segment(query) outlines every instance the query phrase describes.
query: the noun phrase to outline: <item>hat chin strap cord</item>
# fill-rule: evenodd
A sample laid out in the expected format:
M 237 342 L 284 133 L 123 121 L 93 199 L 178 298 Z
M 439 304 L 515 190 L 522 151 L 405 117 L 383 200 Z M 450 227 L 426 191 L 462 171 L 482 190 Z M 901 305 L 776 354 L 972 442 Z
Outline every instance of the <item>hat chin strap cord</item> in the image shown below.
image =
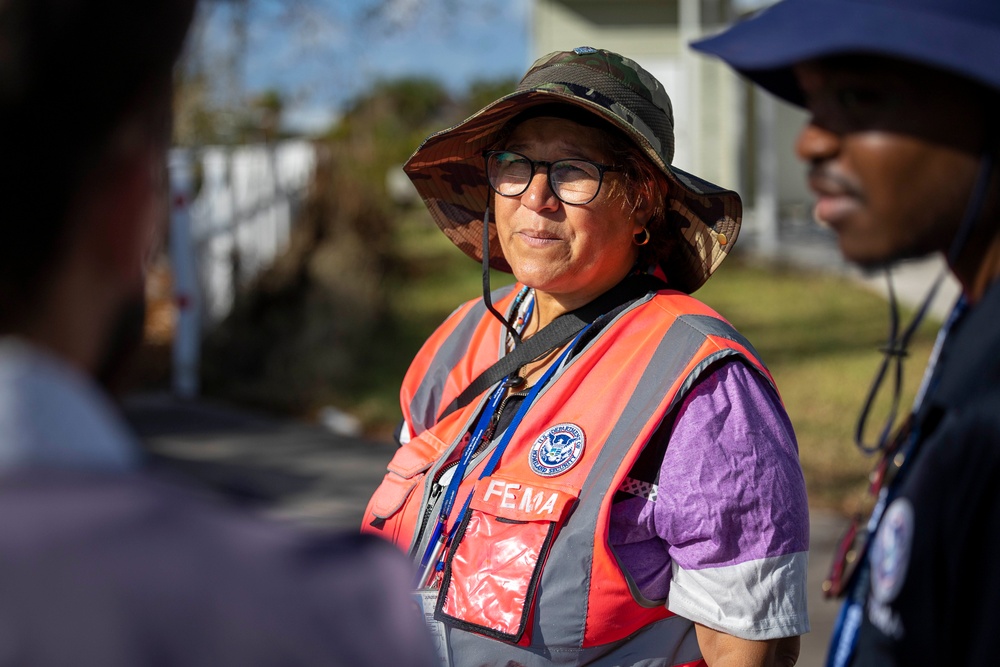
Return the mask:
M 934 280 L 912 321 L 900 336 L 899 331 L 899 305 L 892 281 L 891 266 L 884 268 L 888 288 L 890 325 L 888 339 L 881 349 L 884 356 L 870 388 L 857 422 L 854 437 L 856 446 L 867 455 L 886 448 L 897 417 L 902 387 L 903 360 L 908 354 L 908 347 L 913 334 L 926 314 L 950 266 L 954 266 L 976 226 L 988 194 L 994 163 L 994 151 L 986 150 L 983 155 L 975 184 L 958 230 L 947 254 L 948 264 Z M 877 394 L 891 365 L 893 365 L 894 385 L 890 413 L 875 445 L 864 444 L 864 428 Z
M 487 201 L 483 221 L 482 254 L 482 278 L 484 303 L 489 312 L 500 321 L 512 337 L 515 347 L 521 343 L 521 338 L 519 334 L 507 319 L 493 306 L 491 298 L 490 267 L 489 229 L 488 224 L 490 213 L 489 201 Z

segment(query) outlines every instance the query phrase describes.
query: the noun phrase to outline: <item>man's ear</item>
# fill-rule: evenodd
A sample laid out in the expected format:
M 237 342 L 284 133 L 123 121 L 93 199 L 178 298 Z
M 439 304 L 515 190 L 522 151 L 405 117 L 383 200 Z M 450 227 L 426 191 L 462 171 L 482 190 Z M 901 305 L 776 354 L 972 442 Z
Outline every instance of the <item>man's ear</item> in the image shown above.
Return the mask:
M 165 201 L 160 195 L 157 175 L 164 169 L 162 151 L 158 150 L 150 143 L 114 155 L 89 178 L 81 193 L 78 222 L 89 232 L 81 235 L 93 243 L 91 250 L 112 276 L 126 286 L 139 284 L 143 277 L 145 263 L 162 217 L 165 213 Z

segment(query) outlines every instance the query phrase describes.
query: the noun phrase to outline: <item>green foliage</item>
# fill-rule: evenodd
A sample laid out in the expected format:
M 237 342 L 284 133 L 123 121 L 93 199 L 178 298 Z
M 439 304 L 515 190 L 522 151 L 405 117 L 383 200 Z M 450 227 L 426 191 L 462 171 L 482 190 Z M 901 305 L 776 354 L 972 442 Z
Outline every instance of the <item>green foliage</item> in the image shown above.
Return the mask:
M 388 438 L 400 418 L 398 399 L 399 386 L 406 369 L 419 348 L 436 327 L 462 302 L 482 296 L 482 267 L 463 253 L 448 240 L 433 223 L 425 209 L 419 208 L 397 220 L 392 247 L 397 260 L 396 270 L 389 274 L 384 285 L 390 317 L 388 321 L 368 342 L 369 357 L 364 373 L 340 388 L 337 396 L 329 396 L 332 402 L 349 410 L 362 420 L 370 436 Z M 491 271 L 491 284 L 494 289 L 514 281 L 510 274 Z
M 271 141 L 279 137 L 282 115 L 285 105 L 284 97 L 278 90 L 269 89 L 253 97 L 248 110 L 248 133 L 251 137 L 257 133 L 257 141 Z
M 485 80 L 474 82 L 470 86 L 466 101 L 466 117 L 494 101 L 513 92 L 518 82 L 514 79 L 501 79 L 499 80 Z
M 290 248 L 248 289 L 240 293 L 231 315 L 204 340 L 203 382 L 206 393 L 277 412 L 301 414 L 323 404 L 333 389 L 352 385 L 352 380 L 365 372 L 371 337 L 388 321 L 385 293 L 381 290 L 389 262 L 390 238 L 388 213 L 382 199 L 331 155 L 322 162 L 316 179 L 328 187 L 317 189 L 292 233 Z
M 295 226 L 290 249 L 257 282 L 239 293 L 235 311 L 206 340 L 204 384 L 208 393 L 284 413 L 305 414 L 328 403 L 339 404 L 389 384 L 397 384 L 407 361 L 422 339 L 408 337 L 410 316 L 427 318 L 418 335 L 425 335 L 455 304 L 451 297 L 443 310 L 417 315 L 423 295 L 411 293 L 410 305 L 394 303 L 393 296 L 417 275 L 437 275 L 437 260 L 410 253 L 413 236 L 398 227 L 400 221 L 417 215 L 420 226 L 431 225 L 425 210 L 394 203 L 386 194 L 386 174 L 399 167 L 416 145 L 449 114 L 459 109 L 440 84 L 422 78 L 380 82 L 372 91 L 355 101 L 335 132 L 320 143 L 320 163 L 309 204 Z M 279 94 L 263 94 L 249 110 L 279 114 L 283 104 Z M 386 411 L 379 408 L 369 421 L 384 423 Z M 442 235 L 435 233 L 435 241 L 451 246 Z M 381 375 L 387 367 L 391 376 Z
M 513 91 L 515 83 L 510 79 L 492 80 L 480 80 L 472 83 L 465 95 L 457 99 L 452 97 L 439 81 L 422 77 L 407 77 L 397 79 L 377 81 L 369 91 L 352 101 L 347 107 L 338 126 L 331 130 L 327 138 L 332 141 L 357 141 L 361 136 L 392 148 L 387 152 L 401 158 L 408 157 L 426 136 L 456 123 L 492 101 Z
M 434 122 L 450 102 L 449 96 L 440 83 L 434 79 L 424 78 L 402 78 L 377 83 L 370 94 L 361 106 L 382 106 L 381 111 L 396 122 L 400 128 L 410 130 L 421 130 Z
M 280 127 L 285 101 L 281 93 L 275 90 L 266 90 L 254 96 L 245 104 L 235 107 L 213 99 L 210 88 L 210 82 L 206 75 L 195 73 L 179 82 L 175 90 L 175 104 L 174 143 L 185 146 L 230 145 L 270 141 L 283 137 Z
M 359 158 L 363 158 L 374 167 L 383 168 L 403 162 L 426 135 L 430 133 L 452 102 L 441 83 L 420 77 L 379 82 L 367 93 L 350 104 L 338 126 L 331 130 L 328 139 L 333 143 L 342 143 L 354 146 Z

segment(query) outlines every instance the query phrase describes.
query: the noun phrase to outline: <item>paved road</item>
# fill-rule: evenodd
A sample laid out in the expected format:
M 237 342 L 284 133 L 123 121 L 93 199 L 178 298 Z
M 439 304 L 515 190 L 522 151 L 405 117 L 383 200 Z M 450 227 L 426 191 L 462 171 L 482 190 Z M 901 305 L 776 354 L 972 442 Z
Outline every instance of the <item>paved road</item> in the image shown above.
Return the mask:
M 256 511 L 325 528 L 356 529 L 364 511 L 367 500 L 380 481 L 386 464 L 395 449 L 391 444 L 335 435 L 318 426 L 268 417 L 208 400 L 186 401 L 158 394 L 129 397 L 125 403 L 126 417 L 143 440 L 156 465 L 187 476 L 221 490 Z
M 180 401 L 165 395 L 132 396 L 126 403 L 126 415 L 143 440 L 156 463 L 227 492 L 255 511 L 320 527 L 356 529 L 369 496 L 381 479 L 384 467 L 395 448 L 389 444 L 335 435 L 318 426 L 269 418 L 209 401 Z M 813 631 L 804 637 L 800 666 L 813 667 L 821 665 L 836 606 L 823 600 L 819 590 L 835 542 L 843 527 L 843 519 L 833 515 L 813 512 L 809 573 L 810 613 Z

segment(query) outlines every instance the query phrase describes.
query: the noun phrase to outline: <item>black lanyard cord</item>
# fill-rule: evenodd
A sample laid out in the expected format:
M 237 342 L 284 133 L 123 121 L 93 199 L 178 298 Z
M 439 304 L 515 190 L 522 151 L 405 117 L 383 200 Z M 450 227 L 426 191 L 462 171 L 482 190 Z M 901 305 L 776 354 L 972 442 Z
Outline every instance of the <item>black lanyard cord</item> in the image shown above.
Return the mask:
M 901 396 L 903 377 L 903 361 L 908 354 L 908 348 L 913 335 L 924 318 L 939 289 L 947 270 L 943 269 L 935 279 L 916 314 L 901 335 L 899 335 L 899 306 L 891 275 L 891 271 L 888 267 L 885 272 L 888 288 L 889 313 L 890 321 L 888 340 L 881 350 L 883 357 L 868 393 L 857 422 L 854 439 L 857 447 L 866 454 L 871 454 L 884 449 L 889 440 L 896 421 Z M 864 430 L 877 395 L 891 366 L 893 371 L 893 389 L 890 412 L 875 444 L 870 446 L 864 442 Z
M 512 338 L 516 348 L 521 342 L 520 335 L 507 319 L 494 307 L 491 298 L 490 271 L 489 222 L 490 207 L 487 201 L 483 222 L 482 247 L 482 279 L 484 304 L 490 313 L 501 322 Z

